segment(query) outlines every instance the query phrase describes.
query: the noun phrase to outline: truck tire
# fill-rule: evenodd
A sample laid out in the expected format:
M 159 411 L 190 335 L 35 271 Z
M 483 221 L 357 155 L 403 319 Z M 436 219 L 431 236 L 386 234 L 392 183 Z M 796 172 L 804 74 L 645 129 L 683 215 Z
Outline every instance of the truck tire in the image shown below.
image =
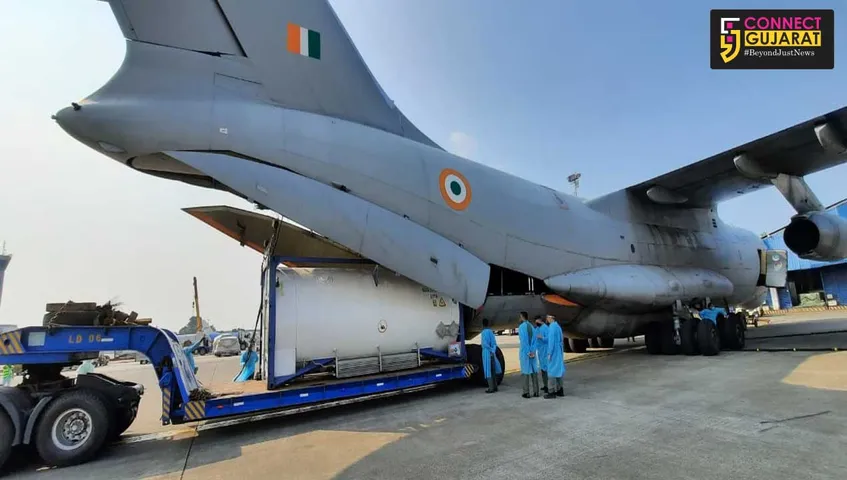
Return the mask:
M 711 320 L 700 320 L 698 327 L 698 343 L 701 354 L 705 356 L 713 356 L 718 354 L 721 348 L 720 337 L 716 326 Z
M 115 411 L 111 425 L 111 429 L 109 433 L 109 440 L 112 441 L 119 439 L 122 434 L 129 428 L 136 418 L 137 410 L 137 406 L 135 409 L 127 408 L 122 408 Z
M 85 390 L 75 390 L 62 395 L 50 402 L 39 419 L 35 431 L 35 446 L 40 457 L 47 465 L 61 467 L 84 463 L 97 455 L 107 439 L 110 429 L 111 417 L 108 410 L 101 399 L 93 392 Z
M 569 338 L 565 337 L 563 339 L 563 352 L 566 353 L 573 353 L 570 345 Z
M 0 467 L 1 469 L 9 457 L 12 449 L 12 443 L 14 439 L 15 431 L 14 425 L 8 415 L 0 407 Z
M 601 342 L 599 337 L 592 337 L 588 339 L 588 347 L 591 348 L 601 348 Z
M 700 354 L 698 340 L 698 329 L 700 320 L 696 318 L 689 318 L 681 323 L 680 328 L 680 338 L 681 342 L 680 349 L 684 355 L 696 355 Z
M 600 347 L 603 348 L 612 348 L 614 347 L 615 339 L 614 337 L 603 337 L 605 338 L 600 338 Z
M 567 340 L 569 344 L 570 348 L 573 353 L 585 353 L 589 345 L 588 339 L 572 338 L 568 338 Z

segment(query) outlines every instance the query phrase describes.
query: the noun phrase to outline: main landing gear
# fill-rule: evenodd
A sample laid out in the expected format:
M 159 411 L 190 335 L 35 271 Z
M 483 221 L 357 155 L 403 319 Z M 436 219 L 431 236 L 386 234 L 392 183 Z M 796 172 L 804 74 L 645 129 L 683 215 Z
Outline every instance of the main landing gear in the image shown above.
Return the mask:
M 678 354 L 711 356 L 718 355 L 721 350 L 742 350 L 746 344 L 746 320 L 741 314 L 714 307 L 699 311 L 692 309 L 677 302 L 673 310 L 673 320 L 669 322 L 656 322 L 649 324 L 645 336 L 646 350 L 651 354 L 674 355 Z

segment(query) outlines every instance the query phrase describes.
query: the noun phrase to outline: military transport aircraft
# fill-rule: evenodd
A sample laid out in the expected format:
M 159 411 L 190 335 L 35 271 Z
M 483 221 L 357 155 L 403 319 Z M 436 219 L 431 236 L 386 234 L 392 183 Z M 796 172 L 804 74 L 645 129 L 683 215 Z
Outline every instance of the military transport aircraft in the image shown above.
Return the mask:
M 327 0 L 108 0 L 126 40 L 126 57 L 117 73 L 98 91 L 53 115 L 60 126 L 77 140 L 133 169 L 156 176 L 230 192 L 302 224 L 320 235 L 285 224 L 291 256 L 365 259 L 451 297 L 469 308 L 468 332 L 480 332 L 482 317 L 489 317 L 495 330 L 513 327 L 517 311 L 554 314 L 568 337 L 568 348 L 582 352 L 590 343 L 608 347 L 616 339 L 645 333 L 649 351 L 675 353 L 680 339 L 699 332 L 699 345 L 710 351 L 721 338 L 732 349 L 744 342 L 741 316 L 732 312 L 717 325 L 683 313 L 702 301 L 725 307 L 761 306 L 767 287 L 785 285 L 785 251 L 768 251 L 758 235 L 723 223 L 716 213 L 716 203 L 773 185 L 797 211 L 784 231 L 785 244 L 802 258 L 835 259 L 847 257 L 847 223 L 827 213 L 802 177 L 842 163 L 847 159 L 847 108 L 843 108 L 630 187 L 587 202 L 452 154 L 422 133 L 390 100 L 371 73 Z M 204 207 L 188 211 L 260 250 L 271 218 L 227 207 Z

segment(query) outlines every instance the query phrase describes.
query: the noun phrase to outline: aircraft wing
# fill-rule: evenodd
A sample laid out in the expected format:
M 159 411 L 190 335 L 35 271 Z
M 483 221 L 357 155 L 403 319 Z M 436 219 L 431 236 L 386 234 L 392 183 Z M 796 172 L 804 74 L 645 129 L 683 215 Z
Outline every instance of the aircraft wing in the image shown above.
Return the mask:
M 674 204 L 691 207 L 706 207 L 772 185 L 766 177 L 755 178 L 744 175 L 736 166 L 735 158 L 742 154 L 751 159 L 764 171 L 802 177 L 847 162 L 847 106 L 839 109 L 778 132 L 705 159 L 633 186 L 626 189 L 638 196 L 657 203 Z
M 328 239 L 308 230 L 286 222 L 281 222 L 280 232 L 274 255 L 284 258 L 283 263 L 291 267 L 350 267 L 356 265 L 365 265 L 374 266 L 373 262 Z M 212 227 L 260 253 L 264 252 L 265 242 L 269 241 L 273 233 L 273 223 L 275 218 L 265 215 L 228 206 L 221 205 L 184 208 L 183 210 Z

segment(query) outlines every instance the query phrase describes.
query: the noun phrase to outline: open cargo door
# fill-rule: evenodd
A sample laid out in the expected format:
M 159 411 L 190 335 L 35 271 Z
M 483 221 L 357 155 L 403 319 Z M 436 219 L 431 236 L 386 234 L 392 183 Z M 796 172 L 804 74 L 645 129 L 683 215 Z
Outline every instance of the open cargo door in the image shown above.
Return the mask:
M 357 265 L 374 266 L 374 262 L 359 255 L 343 246 L 313 232 L 288 222 L 282 221 L 276 248 L 272 255 L 278 257 L 288 267 L 353 267 Z M 215 206 L 189 207 L 182 210 L 236 240 L 243 246 L 247 246 L 260 253 L 264 253 L 265 245 L 272 237 L 275 217 L 227 206 Z

